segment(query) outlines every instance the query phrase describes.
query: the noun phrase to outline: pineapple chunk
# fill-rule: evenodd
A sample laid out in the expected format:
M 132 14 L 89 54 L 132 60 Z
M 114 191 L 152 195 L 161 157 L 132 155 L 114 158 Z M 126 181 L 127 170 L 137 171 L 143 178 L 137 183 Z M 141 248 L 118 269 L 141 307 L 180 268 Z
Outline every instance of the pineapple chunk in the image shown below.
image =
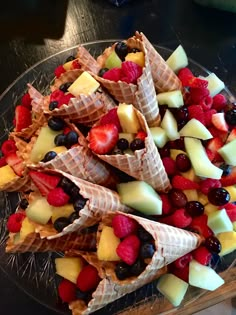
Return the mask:
M 198 194 L 196 189 L 189 189 L 187 190 L 183 190 L 183 191 L 186 196 L 188 201 L 194 201 L 198 200 Z
M 128 53 L 125 58 L 125 61 L 131 61 L 137 64 L 141 67 L 144 67 L 145 63 L 145 59 L 144 54 L 143 52 L 138 52 L 134 53 Z
M 84 266 L 84 261 L 82 258 L 78 257 L 63 257 L 61 258 L 56 258 L 55 261 L 56 273 L 62 277 L 76 284 L 78 276 Z
M 137 116 L 134 110 L 134 109 L 133 105 L 129 105 L 124 103 L 120 103 L 118 107 L 117 113 L 122 129 L 123 133 L 132 133 L 136 134 L 139 130 L 141 130 L 140 124 Z
M 170 149 L 170 157 L 174 160 L 176 160 L 177 155 L 182 154 L 186 154 L 187 155 L 185 151 L 176 149 Z
M 18 178 L 18 177 L 13 170 L 9 165 L 5 165 L 5 166 L 0 167 L 0 187 L 5 185 L 7 183 L 13 180 Z
M 120 259 L 116 252 L 116 249 L 120 242 L 120 239 L 117 237 L 115 235 L 112 227 L 106 226 L 104 226 L 101 233 L 100 239 L 98 244 L 97 255 L 99 260 L 110 261 L 119 261 Z
M 67 148 L 64 146 L 58 146 L 54 148 L 53 147 L 53 151 L 57 153 L 58 154 L 62 153 L 67 151 Z
M 35 228 L 34 224 L 30 221 L 28 217 L 25 217 L 23 221 L 22 220 L 22 225 L 20 231 L 20 239 L 23 240 L 28 234 L 33 233 L 35 232 Z
M 72 84 L 68 89 L 69 93 L 73 94 L 75 96 L 79 96 L 80 94 L 87 95 L 94 93 L 98 89 L 100 85 L 88 72 L 84 71 Z
M 68 218 L 74 211 L 74 209 L 73 204 L 66 204 L 66 205 L 59 207 L 52 207 L 52 216 L 51 218 L 53 224 L 59 217 L 64 217 Z

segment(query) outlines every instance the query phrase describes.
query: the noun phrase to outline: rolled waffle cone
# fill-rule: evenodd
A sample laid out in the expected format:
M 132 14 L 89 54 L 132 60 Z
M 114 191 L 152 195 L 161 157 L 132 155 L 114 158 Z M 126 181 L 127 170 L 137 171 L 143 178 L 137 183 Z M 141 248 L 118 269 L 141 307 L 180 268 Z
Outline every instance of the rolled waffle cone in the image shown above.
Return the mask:
M 85 71 L 88 71 L 97 74 L 99 71 L 101 67 L 88 51 L 87 49 L 82 46 L 79 46 L 78 49 L 76 58 L 78 58 L 82 69 Z
M 34 112 L 42 112 L 43 108 L 44 96 L 35 88 L 30 84 L 29 83 L 27 84 L 28 88 L 28 92 L 30 96 L 32 101 L 31 102 L 32 108 Z
M 132 209 L 124 205 L 120 202 L 120 198 L 118 193 L 107 188 L 99 185 L 94 184 L 79 178 L 73 176 L 68 174 L 61 171 L 45 170 L 45 172 L 66 177 L 70 180 L 79 188 L 80 192 L 84 199 L 88 199 L 83 209 L 79 213 L 79 218 L 59 232 L 55 230 L 52 224 L 43 225 L 35 224 L 35 232 L 40 234 L 40 238 L 45 238 L 52 239 L 57 238 L 75 231 L 80 231 L 85 228 L 95 225 L 99 222 L 104 214 L 110 211 L 132 212 Z
M 142 41 L 145 47 L 147 52 L 147 56 L 150 64 L 151 70 L 152 75 L 155 87 L 158 93 L 163 92 L 175 90 L 178 90 L 182 88 L 182 86 L 181 82 L 171 68 L 170 68 L 162 57 L 156 50 L 143 33 L 136 32 L 135 35 L 136 38 Z
M 167 174 L 164 167 L 160 156 L 154 142 L 146 121 L 143 115 L 139 111 L 135 109 L 136 114 L 140 123 L 141 129 L 146 132 L 147 136 L 145 139 L 145 148 L 140 150 L 136 150 L 132 155 L 130 154 L 102 155 L 98 155 L 99 158 L 124 172 L 138 180 L 142 180 L 146 182 L 152 186 L 155 190 L 164 192 L 169 190 L 170 184 Z
M 68 234 L 56 239 L 50 240 L 45 239 L 41 239 L 39 233 L 31 233 L 27 235 L 24 239 L 14 244 L 14 234 L 10 235 L 7 241 L 6 246 L 6 253 L 12 253 L 35 252 L 58 251 L 63 252 L 67 250 L 81 250 L 92 251 L 96 249 L 96 232 L 90 233 L 81 233 L 73 232 L 75 233 Z
M 145 57 L 145 64 L 142 75 L 137 79 L 137 84 L 129 84 L 125 82 L 120 81 L 116 82 L 104 79 L 97 75 L 98 72 L 101 67 L 101 58 L 98 57 L 99 63 L 97 61 L 97 66 L 92 69 L 88 69 L 98 81 L 102 84 L 115 99 L 120 102 L 124 102 L 128 104 L 133 104 L 138 110 L 142 112 L 145 117 L 147 121 L 149 126 L 157 126 L 160 121 L 159 110 L 156 98 L 156 95 L 149 62 L 148 58 L 146 58 L 146 51 L 142 41 L 134 37 L 127 40 L 127 44 L 132 48 L 137 48 L 144 53 Z M 85 65 L 87 61 L 88 68 L 90 63 L 94 65 L 96 61 L 90 54 L 89 52 L 84 50 L 82 55 L 79 58 L 79 62 Z

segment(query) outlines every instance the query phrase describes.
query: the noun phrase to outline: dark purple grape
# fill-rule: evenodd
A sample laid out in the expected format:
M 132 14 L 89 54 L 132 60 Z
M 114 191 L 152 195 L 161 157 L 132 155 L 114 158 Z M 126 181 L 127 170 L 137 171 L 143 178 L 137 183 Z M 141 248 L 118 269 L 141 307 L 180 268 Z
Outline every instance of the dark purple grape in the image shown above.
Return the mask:
M 210 189 L 209 193 L 208 194 L 208 200 L 214 205 L 218 206 L 222 206 L 228 203 L 230 199 L 230 195 L 228 191 L 225 189 L 221 187 L 219 188 L 214 188 Z
M 42 161 L 45 162 L 47 162 L 53 159 L 57 156 L 57 153 L 53 151 L 50 151 L 46 153 Z
M 185 206 L 187 202 L 187 198 L 185 194 L 179 189 L 171 189 L 169 193 L 169 197 L 172 205 L 177 208 L 180 208 L 185 207 Z
M 72 83 L 71 82 L 67 82 L 62 84 L 61 84 L 59 88 L 59 90 L 60 90 L 65 93 L 68 92 L 68 88 L 70 87 Z
M 130 271 L 132 275 L 137 276 L 138 276 L 145 270 L 146 266 L 145 262 L 141 259 L 139 259 L 130 267 Z
M 127 149 L 128 149 L 129 145 L 129 144 L 128 140 L 124 138 L 120 138 L 117 142 L 117 145 L 118 149 L 122 150 L 123 151 Z
M 98 73 L 98 76 L 103 77 L 103 75 L 110 69 L 106 68 L 101 68 Z
M 155 248 L 153 244 L 151 243 L 144 243 L 143 245 L 142 243 L 140 250 L 140 254 L 141 258 L 145 259 L 148 258 L 152 258 L 152 256 L 153 256 L 155 252 Z
M 161 105 L 159 108 L 161 118 L 163 118 L 167 109 L 168 109 L 168 105 Z
M 69 147 L 77 143 L 78 143 L 78 135 L 75 131 L 71 131 L 67 133 L 66 136 L 65 141 L 67 146 L 69 146 Z
M 19 206 L 20 208 L 25 210 L 28 206 L 29 204 L 28 200 L 24 198 L 24 199 L 21 200 L 19 204 Z
M 181 172 L 185 172 L 189 170 L 190 170 L 191 166 L 191 162 L 187 155 L 183 153 L 179 154 L 178 154 L 176 158 L 176 165 L 177 169 Z
M 236 126 L 236 108 L 233 108 L 229 110 L 225 113 L 225 119 L 228 124 L 232 126 Z
M 220 253 L 221 249 L 221 244 L 217 237 L 213 236 L 208 236 L 210 237 L 206 238 L 205 243 L 206 248 L 212 253 L 216 253 L 216 254 Z
M 49 110 L 51 111 L 58 107 L 58 101 L 51 101 L 49 104 Z
M 195 201 L 191 201 L 187 202 L 187 203 L 185 207 L 186 211 L 193 217 L 202 215 L 204 212 L 204 207 L 201 202 Z
M 124 263 L 125 262 L 120 262 L 116 265 L 115 269 L 115 273 L 117 277 L 119 280 L 123 280 L 129 277 L 130 276 L 131 276 L 130 270 L 130 266 Z
M 140 139 L 141 138 L 137 138 L 133 140 L 130 144 L 130 149 L 133 151 L 140 150 L 144 148 L 145 146 L 144 140 Z
M 54 225 L 53 223 L 55 229 L 59 232 L 61 232 L 64 228 L 70 224 L 70 222 L 68 218 L 64 217 L 60 217 L 54 221 Z
M 63 129 L 64 125 L 64 121 L 60 118 L 56 117 L 53 117 L 49 118 L 48 122 L 48 126 L 53 130 L 55 131 L 59 131 Z
M 170 155 L 170 148 L 167 146 L 163 146 L 165 147 L 161 148 L 158 150 L 161 157 L 162 158 L 171 156 Z
M 186 121 L 188 120 L 189 113 L 188 112 L 188 108 L 186 106 L 182 106 L 182 107 L 176 110 L 175 117 L 177 121 L 177 122 Z
M 128 53 L 128 47 L 126 43 L 121 41 L 119 42 L 117 42 L 115 46 L 115 51 L 117 55 L 118 55 L 121 60 L 125 60 L 125 58 Z
M 54 142 L 56 146 L 64 146 L 66 143 L 66 135 L 64 134 L 59 134 L 54 138 Z

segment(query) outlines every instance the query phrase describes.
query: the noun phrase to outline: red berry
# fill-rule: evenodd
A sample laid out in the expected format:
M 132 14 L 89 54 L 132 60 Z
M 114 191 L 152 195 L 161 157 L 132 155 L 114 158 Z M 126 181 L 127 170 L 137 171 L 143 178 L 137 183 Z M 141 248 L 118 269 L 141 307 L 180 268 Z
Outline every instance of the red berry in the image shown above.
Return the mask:
M 170 202 L 169 198 L 167 194 L 159 194 L 160 197 L 162 201 L 162 215 L 167 215 L 173 212 L 173 208 Z
M 135 234 L 137 231 L 138 227 L 138 223 L 134 220 L 133 219 L 121 214 L 118 214 L 114 216 L 112 221 L 112 225 L 114 232 L 114 233 L 118 238 L 122 238 L 126 237 L 131 234 Z
M 59 108 L 63 105 L 68 105 L 71 98 L 75 98 L 73 97 L 75 96 L 70 93 L 66 94 L 63 94 L 60 98 L 58 102 L 58 103 L 57 107 Z
M 199 105 L 201 105 L 204 111 L 210 110 L 212 106 L 213 101 L 211 96 L 209 95 L 205 97 L 200 101 Z
M 216 113 L 212 115 L 212 123 L 215 127 L 221 131 L 225 131 L 228 132 L 229 128 L 229 127 L 225 119 L 225 114 L 223 113 Z
M 56 187 L 48 193 L 47 198 L 48 203 L 53 206 L 58 207 L 66 205 L 69 201 L 70 197 L 71 196 L 67 195 L 61 187 Z
M 189 264 L 189 263 L 192 259 L 193 258 L 191 253 L 188 253 L 183 256 L 174 261 L 173 264 L 174 264 L 176 268 L 183 268 L 187 265 Z
M 213 233 L 211 229 L 207 226 L 208 217 L 206 214 L 202 214 L 204 215 L 197 216 L 193 218 L 191 223 L 190 224 L 188 228 L 195 232 L 199 233 L 201 235 L 206 238 L 212 235 L 213 235 Z
M 135 63 L 131 61 L 123 61 L 121 67 L 122 71 L 121 76 L 121 81 L 126 81 L 124 82 L 136 84 L 137 83 L 137 79 L 141 76 L 142 72 L 142 67 Z
M 24 106 L 20 105 L 17 105 L 15 109 L 15 114 L 16 124 L 15 128 L 17 132 L 21 131 L 21 130 L 26 128 L 30 126 L 32 122 L 32 118 L 30 109 Z
M 176 165 L 174 160 L 170 157 L 164 157 L 162 160 L 162 162 L 164 166 L 165 170 L 168 175 L 168 176 L 172 176 L 172 175 L 176 174 Z
M 59 76 L 65 72 L 67 71 L 64 69 L 63 65 L 59 65 L 54 71 L 55 76 L 58 78 L 61 77 Z
M 81 64 L 80 66 L 78 59 L 76 59 L 72 61 L 72 69 L 80 69 L 81 68 Z
M 24 221 L 25 216 L 26 216 L 24 212 L 18 212 L 9 216 L 7 223 L 7 230 L 8 228 L 9 232 L 16 233 L 20 231 L 22 224 L 23 219 Z
M 199 189 L 199 184 L 189 179 L 179 175 L 174 175 L 171 182 L 173 188 L 185 190 L 192 189 Z
M 58 287 L 58 292 L 59 296 L 63 302 L 69 303 L 76 299 L 76 285 L 68 280 L 67 279 L 63 279 L 60 283 Z
M 14 140 L 8 139 L 9 140 L 5 140 L 2 144 L 1 149 L 3 155 L 6 156 L 9 154 L 14 153 L 17 151 L 17 148 Z
M 178 77 L 182 83 L 183 86 L 188 86 L 189 82 L 189 81 L 193 76 L 194 78 L 194 76 L 190 69 L 186 67 L 187 68 L 184 68 L 180 69 L 178 73 Z
M 212 108 L 213 108 L 218 111 L 222 110 L 222 108 L 223 110 L 226 104 L 227 104 L 227 100 L 225 96 L 222 94 L 218 94 L 213 97 L 213 101 Z
M 192 252 L 193 258 L 197 261 L 203 265 L 208 265 L 210 262 L 212 255 L 208 249 L 204 246 L 201 246 L 199 247 L 193 251 Z
M 174 213 L 168 216 L 158 219 L 158 221 L 165 224 L 174 226 L 180 228 L 186 228 L 191 223 L 192 219 L 191 217 L 184 208 L 180 208 L 182 209 L 176 209 Z
M 61 181 L 61 177 L 59 176 L 53 175 L 49 175 L 45 173 L 31 170 L 33 171 L 28 172 L 33 182 L 43 196 L 47 196 L 49 192 L 55 188 L 59 183 Z
M 6 159 L 3 155 L 0 159 L 0 167 L 2 167 L 6 165 L 7 165 Z
M 205 126 L 208 127 L 212 125 L 212 117 L 214 113 L 215 115 L 216 111 L 215 109 L 209 109 L 211 110 L 206 110 L 205 113 Z
M 204 103 L 205 98 L 209 96 L 209 90 L 207 88 L 203 87 L 197 87 L 193 88 L 190 88 L 190 92 L 191 102 L 193 104 L 200 105 L 202 108 L 202 105 L 200 104 L 203 100 Z
M 144 141 L 147 136 L 147 133 L 144 131 L 140 131 L 136 134 L 135 138 L 138 138 Z
M 189 119 L 189 120 L 193 118 L 197 119 L 198 120 L 204 125 L 205 125 L 205 119 L 204 112 L 201 106 L 202 105 L 190 105 L 189 107 L 188 105 Z
M 121 77 L 122 70 L 121 69 L 121 68 L 113 68 L 109 70 L 104 73 L 103 76 L 104 79 L 116 82 L 120 81 Z
M 208 84 L 208 81 L 197 77 L 194 77 L 190 79 L 188 85 L 189 87 L 196 88 L 207 88 Z
M 50 102 L 57 101 L 59 103 L 61 99 L 64 95 L 64 93 L 60 90 L 57 90 L 53 91 L 50 95 Z
M 185 267 L 181 268 L 176 268 L 172 270 L 172 273 L 179 278 L 188 283 L 189 279 L 189 267 L 188 263 Z
M 102 125 L 110 124 L 115 124 L 119 132 L 123 131 L 122 130 L 120 123 L 119 118 L 117 114 L 117 107 L 115 107 L 107 112 L 100 120 L 99 124 Z
M 30 109 L 31 109 L 32 106 L 31 105 L 32 100 L 29 94 L 30 93 L 25 93 L 22 98 L 21 101 L 21 105 L 22 105 Z
M 229 218 L 230 218 L 231 222 L 236 222 L 236 205 L 231 203 L 227 203 L 229 204 L 224 205 L 224 207 Z
M 208 178 L 205 179 L 200 182 L 200 189 L 203 194 L 207 195 L 212 188 L 218 188 L 222 186 L 220 180 Z
M 138 257 L 139 253 L 140 246 L 141 244 L 139 238 L 135 235 L 129 235 L 121 241 L 117 247 L 116 251 L 118 256 L 127 264 L 129 265 L 133 265 Z
M 77 281 L 77 287 L 83 292 L 91 291 L 97 287 L 101 279 L 100 278 L 98 274 L 98 271 L 94 266 L 90 265 L 86 265 L 81 271 L 78 276 Z
M 23 161 L 20 157 L 18 157 L 16 153 L 11 153 L 6 156 L 6 161 L 9 166 L 11 166 L 14 171 L 18 176 L 22 176 L 25 169 L 25 167 Z

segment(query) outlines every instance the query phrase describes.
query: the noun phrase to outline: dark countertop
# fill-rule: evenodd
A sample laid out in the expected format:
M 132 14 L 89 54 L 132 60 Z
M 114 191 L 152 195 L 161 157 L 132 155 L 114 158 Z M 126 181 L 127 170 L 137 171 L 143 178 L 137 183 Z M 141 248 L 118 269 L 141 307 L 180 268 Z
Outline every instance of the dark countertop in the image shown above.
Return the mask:
M 0 35 L 0 94 L 4 91 L 10 83 L 31 66 L 42 59 L 68 47 L 81 43 L 99 39 L 126 38 L 133 34 L 135 30 L 141 30 L 153 43 L 174 49 L 181 43 L 185 49 L 188 56 L 217 74 L 229 87 L 232 91 L 236 93 L 236 73 L 234 69 L 236 65 L 236 14 L 201 7 L 188 0 L 174 0 L 170 1 L 162 0 L 131 0 L 128 4 L 118 8 L 103 0 L 72 0 L 68 1 L 64 0 L 56 1 L 51 0 L 21 1 L 21 6 L 13 1 L 8 4 L 1 5 L 0 24 L 4 30 Z M 43 314 L 52 315 L 56 314 L 37 303 L 20 290 L 0 271 L 0 296 L 1 314 L 16 315 L 16 314 L 33 315 Z

